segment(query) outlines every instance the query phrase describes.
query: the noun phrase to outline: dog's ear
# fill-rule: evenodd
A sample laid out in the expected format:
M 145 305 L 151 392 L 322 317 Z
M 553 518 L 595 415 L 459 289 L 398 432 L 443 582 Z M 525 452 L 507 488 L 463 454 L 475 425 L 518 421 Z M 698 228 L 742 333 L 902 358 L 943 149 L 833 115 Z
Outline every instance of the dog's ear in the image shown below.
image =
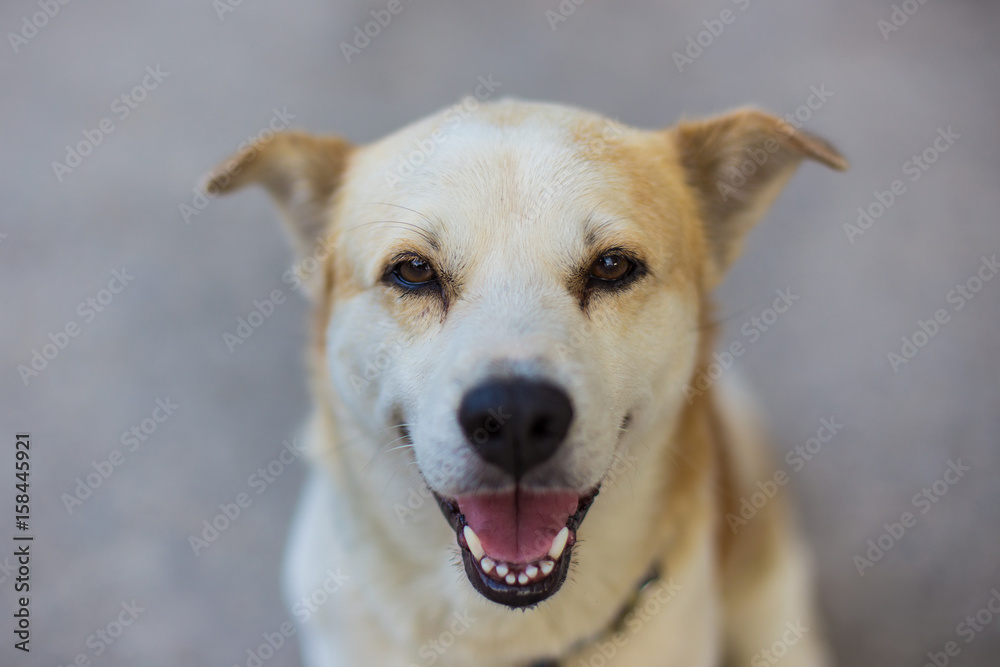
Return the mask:
M 272 138 L 259 140 L 216 167 L 206 178 L 204 188 L 209 194 L 222 194 L 234 191 L 246 185 L 257 184 L 265 186 L 289 224 L 300 258 L 311 255 L 317 250 L 317 243 L 327 227 L 330 199 L 340 185 L 348 158 L 354 147 L 350 143 L 336 136 L 315 136 L 301 132 L 290 131 L 276 134 Z
M 754 109 L 745 108 L 697 122 L 682 122 L 669 131 L 675 143 L 689 185 L 697 198 L 711 253 L 711 283 L 715 284 L 740 252 L 744 236 L 770 206 L 803 158 L 809 158 L 837 170 L 847 169 L 847 161 L 834 147 L 820 137 L 795 129 L 785 121 Z

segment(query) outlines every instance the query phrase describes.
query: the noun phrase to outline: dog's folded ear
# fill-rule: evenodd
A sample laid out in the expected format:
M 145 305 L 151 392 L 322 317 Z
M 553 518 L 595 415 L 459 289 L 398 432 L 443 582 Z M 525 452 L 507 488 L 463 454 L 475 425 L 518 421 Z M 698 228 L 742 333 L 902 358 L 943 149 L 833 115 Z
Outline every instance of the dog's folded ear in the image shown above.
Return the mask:
M 835 148 L 822 138 L 796 129 L 783 120 L 752 108 L 744 108 L 702 121 L 682 122 L 670 130 L 689 184 L 695 192 L 709 243 L 715 283 L 739 254 L 744 236 L 770 206 L 803 158 L 809 158 L 837 170 L 845 170 L 849 163 Z
M 341 182 L 348 158 L 354 147 L 350 143 L 336 136 L 314 136 L 303 132 L 287 131 L 257 141 L 219 165 L 207 175 L 203 188 L 210 194 L 222 194 L 236 190 L 246 185 L 259 184 L 267 189 L 290 226 L 299 255 L 303 257 L 312 255 L 328 223 L 330 201 Z

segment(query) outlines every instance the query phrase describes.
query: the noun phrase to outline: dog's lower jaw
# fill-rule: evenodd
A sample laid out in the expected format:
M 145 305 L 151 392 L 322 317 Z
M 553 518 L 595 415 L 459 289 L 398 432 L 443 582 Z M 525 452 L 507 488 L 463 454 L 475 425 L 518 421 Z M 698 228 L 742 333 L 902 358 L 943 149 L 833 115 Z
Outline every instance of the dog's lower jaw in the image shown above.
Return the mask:
M 526 608 L 535 606 L 556 594 L 564 583 L 570 570 L 577 533 L 599 491 L 599 486 L 578 499 L 575 511 L 554 537 L 546 557 L 536 562 L 518 565 L 495 561 L 486 555 L 478 538 L 461 512 L 457 502 L 447 500 L 435 493 L 435 497 L 445 518 L 456 534 L 466 575 L 474 588 L 488 600 L 512 608 Z

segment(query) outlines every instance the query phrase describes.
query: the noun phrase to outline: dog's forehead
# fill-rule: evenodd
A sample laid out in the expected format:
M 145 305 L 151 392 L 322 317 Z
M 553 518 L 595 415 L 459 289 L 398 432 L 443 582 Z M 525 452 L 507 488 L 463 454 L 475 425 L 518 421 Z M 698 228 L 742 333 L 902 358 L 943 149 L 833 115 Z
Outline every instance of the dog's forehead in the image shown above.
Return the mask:
M 532 248 L 570 253 L 592 244 L 612 228 L 641 238 L 642 228 L 630 224 L 631 184 L 623 168 L 623 138 L 633 131 L 609 119 L 568 108 L 504 102 L 463 113 L 458 106 L 416 124 L 364 149 L 354 164 L 349 197 L 342 212 L 345 228 L 369 227 L 356 233 L 354 243 L 382 246 L 425 232 L 451 251 L 499 251 L 529 242 Z

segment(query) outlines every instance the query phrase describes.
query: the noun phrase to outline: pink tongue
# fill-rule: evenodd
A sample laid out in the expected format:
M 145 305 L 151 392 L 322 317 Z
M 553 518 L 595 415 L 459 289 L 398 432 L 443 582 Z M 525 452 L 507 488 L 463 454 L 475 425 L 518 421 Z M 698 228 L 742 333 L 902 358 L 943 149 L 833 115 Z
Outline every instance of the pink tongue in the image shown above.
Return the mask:
M 467 522 L 479 538 L 486 554 L 494 560 L 512 563 L 527 563 L 539 560 L 547 554 L 555 536 L 566 524 L 570 516 L 577 511 L 579 496 L 571 491 L 537 491 L 519 490 L 502 493 L 470 494 L 457 497 L 457 503 Z

